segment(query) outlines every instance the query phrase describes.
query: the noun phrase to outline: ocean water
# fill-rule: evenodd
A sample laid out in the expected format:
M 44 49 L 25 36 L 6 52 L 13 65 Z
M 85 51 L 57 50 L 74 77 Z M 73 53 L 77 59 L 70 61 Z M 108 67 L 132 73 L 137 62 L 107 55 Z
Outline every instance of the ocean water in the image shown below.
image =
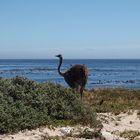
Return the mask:
M 86 87 L 87 88 L 89 89 L 94 88 L 110 88 L 119 87 L 133 89 L 140 89 L 140 60 L 114 60 L 102 59 L 96 60 L 98 59 L 93 59 L 87 60 L 89 59 L 84 59 L 82 60 L 64 60 L 61 69 L 63 71 L 67 70 L 71 65 L 76 64 L 84 64 L 88 68 L 89 74 L 88 81 Z M 67 87 L 67 85 L 62 77 L 58 74 L 57 69 L 58 63 L 58 59 L 50 60 L 2 60 L 1 58 L 0 63 L 0 77 L 6 78 L 10 78 L 14 77 L 18 75 L 27 77 L 29 79 L 34 80 L 38 82 L 44 82 L 48 81 L 61 84 Z

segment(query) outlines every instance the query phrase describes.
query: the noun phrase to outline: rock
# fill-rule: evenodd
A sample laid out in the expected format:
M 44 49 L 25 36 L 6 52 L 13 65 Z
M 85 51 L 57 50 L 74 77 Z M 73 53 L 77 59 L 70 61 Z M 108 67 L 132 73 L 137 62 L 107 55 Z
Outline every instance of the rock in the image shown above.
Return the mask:
M 140 140 L 140 136 L 138 136 L 133 139 L 135 140 Z
M 111 133 L 104 131 L 103 130 L 102 135 L 106 140 L 115 140 L 113 137 L 113 135 Z
M 60 132 L 66 135 L 70 133 L 72 129 L 73 128 L 67 127 L 62 127 L 61 129 L 60 127 Z

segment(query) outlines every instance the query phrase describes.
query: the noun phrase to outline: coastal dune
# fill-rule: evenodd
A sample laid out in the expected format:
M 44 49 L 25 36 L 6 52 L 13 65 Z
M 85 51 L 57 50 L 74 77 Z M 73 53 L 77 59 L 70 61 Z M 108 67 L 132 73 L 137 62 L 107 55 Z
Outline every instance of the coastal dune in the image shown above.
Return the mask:
M 135 111 L 131 111 L 126 113 L 121 113 L 118 115 L 114 115 L 110 113 L 99 113 L 98 115 L 98 119 L 102 121 L 103 127 L 101 131 L 102 137 L 103 138 L 107 140 L 130 140 L 130 138 L 126 138 L 119 135 L 123 132 L 131 132 L 131 131 L 135 132 L 139 132 L 139 136 L 133 137 L 135 136 L 131 136 L 136 140 L 139 140 L 140 138 L 140 119 L 137 115 L 138 111 L 136 109 Z M 68 126 L 64 127 L 48 128 L 48 126 L 44 127 L 41 127 L 31 131 L 27 130 L 21 131 L 15 134 L 9 134 L 0 135 L 0 139 L 5 140 L 39 140 L 56 139 L 60 140 L 64 139 L 71 140 L 87 140 L 84 138 L 66 137 L 70 134 L 74 136 L 74 133 L 80 133 L 80 132 L 85 130 L 86 129 L 90 129 L 88 130 L 93 131 L 92 129 L 88 127 L 78 126 L 72 127 Z M 96 140 L 96 138 L 91 139 L 94 140 Z
M 38 83 L 34 81 L 28 79 L 24 77 L 17 76 L 11 79 L 7 79 L 1 78 L 0 81 L 0 123 L 0 140 L 47 140 L 64 139 L 82 140 L 86 139 L 101 140 L 139 140 L 140 132 L 140 90 L 132 90 L 115 88 L 97 89 L 85 90 L 83 100 L 81 100 L 79 94 L 70 89 L 57 84 L 45 82 L 46 83 Z

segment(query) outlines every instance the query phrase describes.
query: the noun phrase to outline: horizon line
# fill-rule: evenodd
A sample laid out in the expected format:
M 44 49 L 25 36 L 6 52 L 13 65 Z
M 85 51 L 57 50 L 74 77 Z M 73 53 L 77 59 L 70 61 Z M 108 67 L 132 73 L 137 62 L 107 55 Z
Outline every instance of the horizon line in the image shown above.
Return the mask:
M 140 58 L 63 58 L 66 60 L 140 60 Z M 0 58 L 0 60 L 55 60 L 58 58 Z

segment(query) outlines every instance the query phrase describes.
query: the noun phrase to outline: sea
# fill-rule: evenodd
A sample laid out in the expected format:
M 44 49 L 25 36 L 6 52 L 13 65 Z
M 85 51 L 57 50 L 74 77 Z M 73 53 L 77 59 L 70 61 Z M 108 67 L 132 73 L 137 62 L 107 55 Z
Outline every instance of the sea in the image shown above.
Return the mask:
M 78 64 L 83 64 L 87 67 L 88 71 L 88 80 L 86 86 L 87 89 L 98 88 L 121 88 L 136 89 L 140 89 L 140 59 L 65 59 L 63 63 L 61 69 L 61 71 L 65 71 L 71 67 L 71 65 Z M 45 82 L 52 82 L 58 84 L 60 84 L 66 87 L 68 87 L 68 86 L 64 80 L 58 73 L 57 69 L 58 65 L 58 59 L 28 59 L 0 59 L 0 77 L 5 78 L 12 78 L 16 76 L 22 76 L 40 83 Z

